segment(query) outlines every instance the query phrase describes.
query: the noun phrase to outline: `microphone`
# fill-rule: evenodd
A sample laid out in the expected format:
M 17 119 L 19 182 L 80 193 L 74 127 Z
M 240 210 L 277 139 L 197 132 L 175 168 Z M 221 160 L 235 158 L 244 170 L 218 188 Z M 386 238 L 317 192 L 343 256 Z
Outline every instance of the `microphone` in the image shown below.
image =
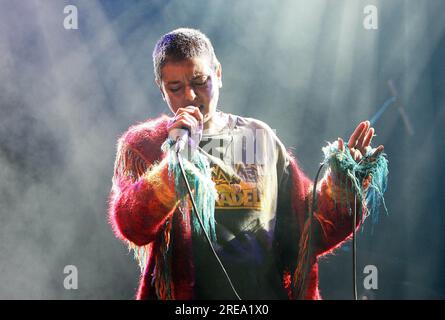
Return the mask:
M 186 128 L 182 128 L 178 130 L 181 130 L 180 134 L 177 136 L 175 146 L 175 152 L 178 153 L 182 153 L 184 150 L 188 142 L 190 144 L 192 149 L 194 149 L 198 145 L 202 138 L 203 131 L 201 126 L 201 128 L 199 128 L 197 133 L 195 137 L 194 138 L 196 139 L 189 138 L 190 129 Z
M 182 152 L 184 149 L 186 145 L 188 140 L 189 130 L 186 128 L 182 128 L 181 130 L 181 134 L 177 137 L 175 145 L 175 152 L 178 153 Z
M 179 135 L 177 136 L 175 146 L 175 152 L 177 153 L 181 153 L 185 148 L 189 139 L 190 130 L 184 127 L 180 129 L 181 131 Z M 200 125 L 202 126 L 198 128 L 197 136 L 198 140 L 198 144 L 201 139 L 203 130 L 203 124 Z M 204 110 L 204 105 L 200 105 L 199 108 L 202 113 Z M 195 143 L 195 140 L 194 142 L 192 138 L 190 142 L 191 144 Z

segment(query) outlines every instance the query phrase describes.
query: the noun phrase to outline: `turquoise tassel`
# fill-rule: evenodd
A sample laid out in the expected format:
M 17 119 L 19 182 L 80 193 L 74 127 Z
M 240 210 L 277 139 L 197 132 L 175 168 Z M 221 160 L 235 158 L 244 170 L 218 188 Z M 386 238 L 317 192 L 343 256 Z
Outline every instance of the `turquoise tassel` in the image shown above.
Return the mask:
M 183 164 L 187 179 L 192 189 L 194 199 L 206 232 L 210 236 L 211 241 L 216 242 L 216 234 L 214 214 L 215 204 L 217 197 L 217 193 L 214 182 L 211 179 L 211 169 L 206 157 L 196 150 L 189 162 L 184 156 Z M 162 300 L 167 300 L 174 299 L 171 284 L 171 260 L 172 252 L 170 234 L 172 226 L 172 220 L 167 220 L 161 235 L 161 244 L 160 251 L 157 253 L 155 267 L 152 280 L 155 287 L 158 298 Z M 176 194 L 180 200 L 179 207 L 183 215 L 186 215 L 188 204 L 188 191 L 182 176 L 181 169 L 174 150 L 174 143 L 171 139 L 167 139 L 161 147 L 162 151 L 166 152 L 168 157 L 168 171 L 170 179 L 174 179 Z M 205 236 L 198 219 L 194 213 L 191 207 L 192 232 L 203 237 Z
M 203 154 L 196 150 L 192 155 L 190 161 L 183 156 L 184 170 L 189 184 L 194 192 L 193 196 L 206 232 L 212 241 L 216 241 L 216 234 L 214 214 L 215 204 L 217 197 L 217 192 L 214 183 L 211 179 L 211 169 L 208 160 Z M 180 167 L 175 153 L 172 147 L 173 145 L 172 140 L 168 139 L 162 146 L 162 150 L 169 153 L 169 160 L 168 164 L 169 176 L 174 179 L 176 192 L 178 199 L 181 199 L 180 206 L 183 209 L 187 208 L 188 191 L 182 175 Z M 196 214 L 192 214 L 192 231 L 201 236 L 204 236 L 202 229 L 196 216 Z M 181 210 L 185 214 L 186 210 Z M 200 175 L 196 175 L 197 171 Z M 193 210 L 193 207 L 189 209 Z
M 382 201 L 386 214 L 388 212 L 383 195 L 387 188 L 388 165 L 388 161 L 385 154 L 381 154 L 375 159 L 370 159 L 375 149 L 370 149 L 365 157 L 358 163 L 354 160 L 347 146 L 343 152 L 338 149 L 338 142 L 336 141 L 323 148 L 324 155 L 325 157 L 323 163 L 328 164 L 333 172 L 333 178 L 344 175 L 352 182 L 353 188 L 351 191 L 344 188 L 345 192 L 356 192 L 361 202 L 364 198 L 367 212 L 365 216 L 370 216 L 374 226 L 378 222 L 379 208 Z M 369 174 L 372 177 L 371 182 L 365 193 L 362 188 L 362 182 Z M 348 181 L 338 181 L 342 187 L 346 186 Z

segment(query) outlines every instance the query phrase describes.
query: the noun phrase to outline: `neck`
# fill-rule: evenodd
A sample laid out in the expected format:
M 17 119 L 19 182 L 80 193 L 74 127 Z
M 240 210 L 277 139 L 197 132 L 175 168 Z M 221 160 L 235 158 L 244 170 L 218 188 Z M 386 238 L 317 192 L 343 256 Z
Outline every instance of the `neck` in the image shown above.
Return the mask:
M 226 123 L 226 119 L 222 114 L 221 112 L 216 111 L 208 120 L 204 122 L 204 130 L 207 134 L 211 134 L 216 133 L 223 129 L 225 127 Z

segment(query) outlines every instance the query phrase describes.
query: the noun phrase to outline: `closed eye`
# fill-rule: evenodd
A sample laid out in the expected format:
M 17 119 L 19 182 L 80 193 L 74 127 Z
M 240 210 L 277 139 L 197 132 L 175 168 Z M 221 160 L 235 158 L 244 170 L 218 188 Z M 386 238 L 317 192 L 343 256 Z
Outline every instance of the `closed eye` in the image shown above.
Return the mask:
M 201 77 L 203 78 L 199 78 L 193 81 L 193 84 L 197 86 L 203 86 L 207 85 L 207 84 L 209 77 Z
M 177 92 L 182 88 L 178 87 L 175 87 L 173 88 L 168 88 L 169 91 L 173 92 Z

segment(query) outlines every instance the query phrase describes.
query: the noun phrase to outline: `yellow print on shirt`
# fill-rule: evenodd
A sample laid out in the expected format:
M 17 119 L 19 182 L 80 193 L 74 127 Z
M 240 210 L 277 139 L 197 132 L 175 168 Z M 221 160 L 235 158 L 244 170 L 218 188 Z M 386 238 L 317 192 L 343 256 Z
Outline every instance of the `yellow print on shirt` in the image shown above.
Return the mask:
M 256 165 L 252 165 L 236 164 L 234 167 L 236 174 L 231 174 L 224 171 L 217 165 L 213 163 L 212 168 L 212 179 L 215 183 L 218 194 L 218 198 L 216 204 L 216 209 L 246 209 L 261 210 L 261 193 L 259 188 L 258 169 Z

